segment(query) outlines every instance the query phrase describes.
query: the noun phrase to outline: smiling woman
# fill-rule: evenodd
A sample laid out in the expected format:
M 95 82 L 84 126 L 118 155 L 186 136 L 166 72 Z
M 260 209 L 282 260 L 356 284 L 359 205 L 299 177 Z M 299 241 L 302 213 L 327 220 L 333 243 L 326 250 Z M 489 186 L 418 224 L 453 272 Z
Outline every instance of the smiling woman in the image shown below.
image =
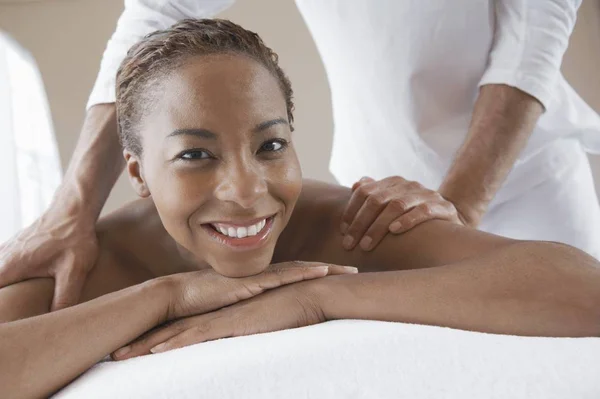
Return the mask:
M 294 328 L 336 319 L 364 319 L 411 322 L 502 334 L 562 336 L 600 335 L 600 270 L 596 261 L 582 252 L 558 243 L 513 241 L 440 220 L 427 221 L 401 235 L 388 235 L 372 251 L 343 250 L 340 224 L 352 192 L 347 188 L 302 179 L 292 140 L 292 88 L 277 64 L 277 57 L 255 34 L 225 20 L 184 20 L 166 30 L 152 34 L 130 50 L 117 75 L 117 112 L 129 179 L 141 199 L 100 220 L 97 229 L 101 252 L 84 290 L 82 304 L 48 314 L 54 283 L 48 279 L 34 279 L 0 288 L 0 386 L 9 387 L 9 397 L 43 396 L 61 387 L 108 354 L 119 360 L 216 339 Z M 370 190 L 390 181 L 362 184 Z
M 277 57 L 257 35 L 227 21 L 189 21 L 180 23 L 169 31 L 156 33 L 132 48 L 117 74 L 117 100 L 118 119 L 130 180 L 141 197 L 152 196 L 165 229 L 176 241 L 193 255 L 199 265 L 211 267 L 225 276 L 238 277 L 262 272 L 270 263 L 278 237 L 288 223 L 301 189 L 301 171 L 291 140 L 293 109 L 291 84 L 277 64 Z

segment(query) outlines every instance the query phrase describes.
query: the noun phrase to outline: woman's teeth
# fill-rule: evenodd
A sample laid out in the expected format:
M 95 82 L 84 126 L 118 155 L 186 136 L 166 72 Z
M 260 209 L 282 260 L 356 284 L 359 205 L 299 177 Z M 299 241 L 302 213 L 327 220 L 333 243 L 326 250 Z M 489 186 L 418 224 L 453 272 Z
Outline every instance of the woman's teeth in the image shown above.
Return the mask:
M 237 238 L 243 238 L 249 236 L 253 236 L 259 233 L 263 229 L 266 224 L 266 219 L 263 220 L 253 225 L 245 227 L 237 227 L 231 226 L 224 224 L 211 224 L 211 226 L 222 234 L 230 237 Z

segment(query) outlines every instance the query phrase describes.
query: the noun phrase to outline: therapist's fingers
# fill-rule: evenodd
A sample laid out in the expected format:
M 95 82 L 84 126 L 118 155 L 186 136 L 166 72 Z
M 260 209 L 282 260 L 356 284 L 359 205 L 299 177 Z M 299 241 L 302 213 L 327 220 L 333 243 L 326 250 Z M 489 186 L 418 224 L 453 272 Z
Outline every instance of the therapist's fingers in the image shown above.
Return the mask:
M 51 307 L 52 311 L 58 310 L 73 306 L 79 303 L 79 300 L 86 282 L 87 274 L 78 268 L 71 268 L 73 269 L 61 270 L 55 277 L 55 287 L 53 299 Z
M 452 221 L 454 220 L 455 212 L 453 214 L 449 207 L 443 204 L 437 203 L 422 203 L 400 217 L 399 217 L 389 225 L 389 231 L 395 234 L 401 234 L 415 227 L 420 224 L 433 219 L 439 219 Z
M 372 238 L 365 234 L 370 227 L 376 222 L 384 210 L 388 208 L 388 212 L 395 212 L 396 217 L 403 214 L 413 207 L 419 204 L 420 200 L 417 196 L 405 196 L 401 198 L 390 198 L 385 190 L 371 195 L 366 199 L 349 228 L 343 239 L 342 245 L 347 250 L 352 250 L 360 242 L 366 247 L 370 246 Z M 383 231 L 387 232 L 389 227 L 389 223 Z M 389 217 L 384 215 L 383 217 L 388 218 L 388 223 L 392 221 Z
M 362 250 L 369 251 L 377 246 L 389 232 L 390 226 L 394 221 L 398 219 L 398 215 L 406 214 L 406 212 L 410 212 L 410 207 L 413 207 L 419 203 L 418 198 L 408 197 L 403 200 L 394 199 L 390 201 L 372 224 L 368 228 L 360 240 L 359 245 Z
M 374 182 L 376 181 L 372 178 L 367 176 L 365 176 L 361 178 L 361 179 L 354 183 L 351 189 L 353 191 L 354 191 L 361 186 L 365 184 Z
M 342 234 L 346 234 L 356 215 L 368 197 L 376 187 L 372 183 L 376 181 L 369 177 L 363 177 L 352 186 L 352 195 L 342 215 L 341 230 Z

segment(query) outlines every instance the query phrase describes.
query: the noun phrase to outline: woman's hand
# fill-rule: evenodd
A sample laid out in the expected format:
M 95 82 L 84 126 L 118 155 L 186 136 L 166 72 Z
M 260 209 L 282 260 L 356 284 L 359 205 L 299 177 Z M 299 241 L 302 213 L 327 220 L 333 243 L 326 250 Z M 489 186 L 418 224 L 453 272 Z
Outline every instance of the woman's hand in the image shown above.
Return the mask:
M 166 351 L 202 342 L 224 338 L 276 331 L 315 324 L 326 321 L 317 296 L 312 293 L 309 284 L 313 282 L 308 281 L 301 283 L 293 284 L 270 291 L 247 300 L 209 313 L 180 319 L 171 323 L 153 330 L 142 336 L 128 346 L 117 351 L 113 355 L 113 359 L 122 360 L 133 357 Z
M 315 279 L 329 275 L 356 273 L 357 269 L 353 267 L 333 265 L 316 262 L 307 262 L 293 261 L 274 264 L 260 274 L 241 278 L 233 278 L 225 277 L 210 269 L 186 273 L 180 273 L 162 277 L 170 287 L 172 294 L 165 319 L 166 321 L 213 311 L 253 297 L 271 289 L 305 280 Z
M 401 177 L 395 176 L 376 181 L 366 176 L 352 186 L 353 193 L 342 217 L 341 231 L 344 235 L 343 243 L 344 249 L 351 250 L 360 242 L 360 247 L 366 251 L 374 249 L 389 231 L 394 234 L 401 234 L 426 221 L 433 219 L 440 219 L 463 225 L 464 221 L 453 204 L 442 197 L 438 192 L 427 189 L 418 183 L 406 180 Z

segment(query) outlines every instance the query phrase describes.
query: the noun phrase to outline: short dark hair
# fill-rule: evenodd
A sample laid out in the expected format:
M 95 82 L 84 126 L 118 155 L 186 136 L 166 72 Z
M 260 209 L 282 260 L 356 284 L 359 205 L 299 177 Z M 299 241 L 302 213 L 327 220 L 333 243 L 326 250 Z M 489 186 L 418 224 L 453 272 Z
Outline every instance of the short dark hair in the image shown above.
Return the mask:
M 245 29 L 231 21 L 219 19 L 185 19 L 166 29 L 151 33 L 131 48 L 119 68 L 116 79 L 116 109 L 121 142 L 124 147 L 139 156 L 143 152 L 136 127 L 146 110 L 153 101 L 152 97 L 159 94 L 151 89 L 158 87 L 158 80 L 180 65 L 189 57 L 220 54 L 237 54 L 249 57 L 260 63 L 277 78 L 285 98 L 289 123 L 293 130 L 293 92 L 289 80 L 278 64 L 278 55 L 264 44 L 258 34 Z

